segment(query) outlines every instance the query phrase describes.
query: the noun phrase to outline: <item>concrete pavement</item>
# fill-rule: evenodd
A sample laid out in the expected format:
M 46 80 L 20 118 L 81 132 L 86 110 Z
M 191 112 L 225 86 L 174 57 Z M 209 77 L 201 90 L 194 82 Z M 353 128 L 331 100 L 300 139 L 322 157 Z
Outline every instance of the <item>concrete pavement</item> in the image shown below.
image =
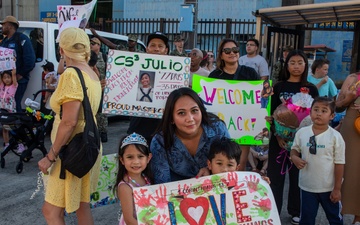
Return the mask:
M 38 160 L 42 158 L 42 153 L 38 150 L 33 150 L 33 157 L 29 162 L 25 163 L 22 173 L 18 174 L 15 169 L 16 165 L 20 158 L 11 152 L 5 156 L 5 168 L 0 169 L 0 225 L 21 225 L 25 224 L 44 225 L 46 224 L 41 212 L 41 208 L 43 203 L 43 194 L 42 190 L 35 195 L 34 199 L 30 199 L 37 187 L 37 173 L 39 172 L 37 164 Z M 116 153 L 119 143 L 120 137 L 126 134 L 129 122 L 119 117 L 110 117 L 109 124 L 108 142 L 103 144 L 104 154 Z M 118 219 L 119 205 L 114 203 L 113 205 L 103 206 L 92 210 L 92 214 L 96 225 L 113 225 L 118 224 L 117 217 Z M 319 210 L 316 225 L 327 225 L 328 223 L 325 215 L 321 208 Z M 290 224 L 291 218 L 285 213 L 287 205 L 285 201 L 281 215 L 281 220 L 282 224 Z M 77 225 L 75 213 L 65 217 L 66 225 Z M 352 216 L 345 216 L 345 225 L 351 224 Z M 50 147 L 50 139 L 48 135 L 45 140 L 47 149 Z M 287 184 L 284 192 L 287 197 Z

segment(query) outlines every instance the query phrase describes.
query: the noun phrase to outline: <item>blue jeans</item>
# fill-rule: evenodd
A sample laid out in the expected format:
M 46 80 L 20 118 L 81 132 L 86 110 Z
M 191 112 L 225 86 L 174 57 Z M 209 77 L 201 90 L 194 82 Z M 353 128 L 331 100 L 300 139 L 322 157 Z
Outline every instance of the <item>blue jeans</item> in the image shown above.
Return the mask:
M 16 108 L 16 112 L 23 112 L 22 109 L 21 105 L 22 101 L 22 99 L 26 90 L 28 83 L 29 82 L 20 82 L 22 83 L 18 83 L 18 85 L 15 95 Z
M 267 98 L 261 97 L 261 108 L 267 108 L 269 98 Z
M 300 221 L 299 225 L 315 225 L 315 220 L 317 215 L 319 204 L 320 203 L 325 212 L 325 213 L 330 225 L 343 225 L 343 218 L 341 214 L 341 210 L 342 206 L 340 202 L 335 203 L 331 202 L 330 197 L 331 192 L 318 193 L 314 193 L 301 190 L 301 206 Z

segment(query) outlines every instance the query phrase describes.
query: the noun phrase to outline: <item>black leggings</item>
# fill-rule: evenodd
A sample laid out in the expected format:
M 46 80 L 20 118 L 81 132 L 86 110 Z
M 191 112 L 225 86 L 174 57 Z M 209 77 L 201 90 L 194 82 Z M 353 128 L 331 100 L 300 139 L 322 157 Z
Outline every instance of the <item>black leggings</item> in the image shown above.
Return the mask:
M 286 172 L 287 171 L 289 178 L 289 189 L 287 209 L 289 214 L 294 217 L 300 215 L 300 189 L 298 185 L 299 171 L 293 164 L 293 167 L 289 159 L 289 153 L 286 149 L 280 157 L 281 149 L 278 144 L 276 137 L 273 134 L 270 141 L 269 153 L 268 166 L 267 174 L 271 182 L 270 186 L 272 190 L 277 206 L 279 214 L 281 214 L 281 212 L 283 201 L 283 194 L 285 182 Z

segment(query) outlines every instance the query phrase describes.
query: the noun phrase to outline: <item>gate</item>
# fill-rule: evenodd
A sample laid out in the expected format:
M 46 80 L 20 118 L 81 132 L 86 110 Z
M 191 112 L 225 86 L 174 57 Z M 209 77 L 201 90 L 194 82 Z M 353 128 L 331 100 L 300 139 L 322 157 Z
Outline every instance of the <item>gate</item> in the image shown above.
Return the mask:
M 270 68 L 272 68 L 275 63 L 282 57 L 282 52 L 284 47 L 288 46 L 292 46 L 294 49 L 298 49 L 303 50 L 304 46 L 304 42 L 305 32 L 301 26 L 296 29 L 288 29 L 269 26 L 265 28 L 265 34 L 267 31 L 265 47 L 266 45 L 266 53 L 267 54 L 263 55 L 268 62 Z
M 256 26 L 256 22 L 253 20 L 218 19 L 202 19 L 197 21 L 198 23 L 196 27 L 197 42 L 192 46 L 187 46 L 185 42 L 185 47 L 189 49 L 196 47 L 202 50 L 209 51 L 216 53 L 219 42 L 224 38 L 231 38 L 238 42 L 241 48 L 241 55 L 245 54 L 245 44 L 246 40 L 255 36 Z M 176 19 L 170 19 L 161 18 L 157 19 L 118 19 L 103 21 L 105 22 L 104 27 L 111 27 L 113 32 L 120 34 L 137 34 L 139 39 L 146 43 L 147 37 L 151 32 L 160 31 L 167 35 L 169 39 L 170 51 L 174 48 L 173 41 L 175 36 L 180 34 L 179 27 L 180 20 Z M 190 34 L 186 32 L 182 34 L 185 38 L 189 38 Z

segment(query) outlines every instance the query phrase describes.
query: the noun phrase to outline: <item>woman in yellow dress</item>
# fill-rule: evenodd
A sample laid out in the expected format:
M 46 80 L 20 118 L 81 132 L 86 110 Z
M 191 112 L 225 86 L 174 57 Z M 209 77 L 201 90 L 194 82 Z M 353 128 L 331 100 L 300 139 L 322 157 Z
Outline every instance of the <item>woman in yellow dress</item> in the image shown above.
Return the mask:
M 90 225 L 94 224 L 90 208 L 90 196 L 96 189 L 100 168 L 102 149 L 94 166 L 84 177 L 78 178 L 66 170 L 66 179 L 59 179 L 61 162 L 58 156 L 61 147 L 70 141 L 75 134 L 82 132 L 85 124 L 82 103 L 83 97 L 83 93 L 80 81 L 77 72 L 71 66 L 79 68 L 82 72 L 87 89 L 87 93 L 91 106 L 94 117 L 100 104 L 101 92 L 101 88 L 99 79 L 95 72 L 89 67 L 88 62 L 90 55 L 90 42 L 86 33 L 82 29 L 72 27 L 62 31 L 60 35 L 60 54 L 65 57 L 67 68 L 61 76 L 57 88 L 51 97 L 50 102 L 52 109 L 56 114 L 51 136 L 52 146 L 46 156 L 38 162 L 39 169 L 44 173 L 47 181 L 45 188 L 45 201 L 42 208 L 43 214 L 46 220 L 47 224 L 65 224 L 64 217 L 64 209 L 69 213 L 76 212 L 79 225 Z M 60 119 L 60 108 L 62 117 Z

